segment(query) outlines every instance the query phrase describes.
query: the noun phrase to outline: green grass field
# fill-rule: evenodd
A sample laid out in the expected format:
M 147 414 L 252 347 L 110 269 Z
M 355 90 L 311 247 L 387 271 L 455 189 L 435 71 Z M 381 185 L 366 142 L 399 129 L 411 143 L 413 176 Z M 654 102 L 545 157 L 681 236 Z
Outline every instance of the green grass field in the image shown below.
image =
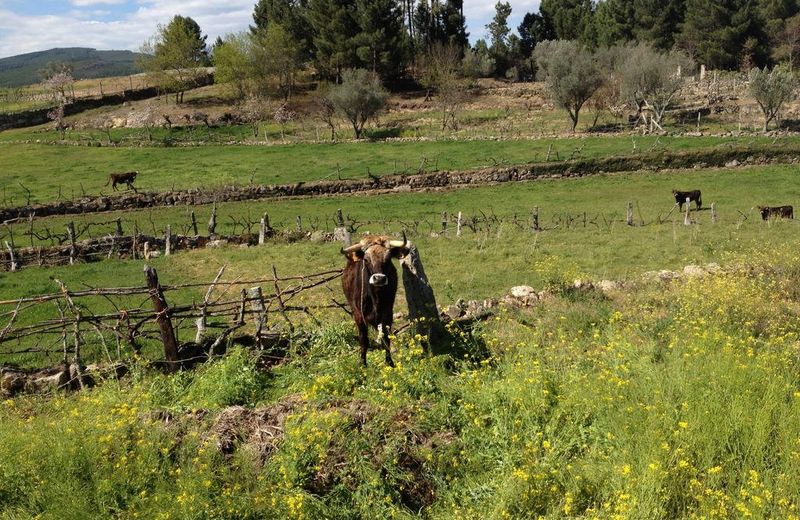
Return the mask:
M 147 147 L 99 148 L 64 146 L 0 144 L 0 169 L 4 183 L 1 195 L 7 207 L 27 203 L 29 189 L 31 202 L 40 202 L 111 192 L 110 187 L 105 187 L 110 172 L 136 170 L 142 172 L 136 183 L 140 190 L 162 191 L 174 188 L 209 187 L 249 183 L 276 184 L 343 178 L 366 178 L 368 170 L 375 175 L 436 170 L 459 170 L 503 164 L 508 165 L 544 161 L 549 147 L 553 146 L 551 159 L 586 158 L 611 156 L 652 149 L 675 151 L 712 148 L 718 146 L 756 146 L 773 142 L 791 145 L 799 142 L 796 136 L 777 139 L 758 137 L 725 138 L 717 137 L 618 137 L 582 137 L 548 140 L 396 142 L 250 146 L 208 146 L 179 148 Z M 581 154 L 572 156 L 578 148 Z

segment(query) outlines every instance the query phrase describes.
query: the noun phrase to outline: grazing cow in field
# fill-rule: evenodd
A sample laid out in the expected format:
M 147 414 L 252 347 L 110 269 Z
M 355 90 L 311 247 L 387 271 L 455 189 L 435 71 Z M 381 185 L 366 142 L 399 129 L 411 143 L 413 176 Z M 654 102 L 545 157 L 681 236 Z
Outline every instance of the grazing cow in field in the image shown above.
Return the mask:
M 679 206 L 680 210 L 682 210 L 682 206 L 688 198 L 690 202 L 693 201 L 696 203 L 696 209 L 701 209 L 702 203 L 700 190 L 682 191 L 674 190 L 673 188 L 672 193 L 676 202 Z
M 113 191 L 117 191 L 117 184 L 126 184 L 131 190 L 137 191 L 133 185 L 133 184 L 139 172 L 137 171 L 129 171 L 131 172 L 113 173 L 109 174 L 109 179 L 106 185 L 107 186 L 111 183 Z
M 766 206 L 757 206 L 763 220 L 768 220 L 773 217 L 778 218 L 793 219 L 793 206 L 789 205 L 772 207 Z
M 407 241 L 404 233 L 403 240 L 394 240 L 386 236 L 367 236 L 358 243 L 342 250 L 348 261 L 343 273 L 342 283 L 344 292 L 358 330 L 358 336 L 362 364 L 366 366 L 366 356 L 369 344 L 368 333 L 368 325 L 378 330 L 378 341 L 385 350 L 386 363 L 390 366 L 395 366 L 391 357 L 389 336 L 393 320 L 393 308 L 398 282 L 397 270 L 392 262 L 392 258 L 401 258 L 408 254 Z

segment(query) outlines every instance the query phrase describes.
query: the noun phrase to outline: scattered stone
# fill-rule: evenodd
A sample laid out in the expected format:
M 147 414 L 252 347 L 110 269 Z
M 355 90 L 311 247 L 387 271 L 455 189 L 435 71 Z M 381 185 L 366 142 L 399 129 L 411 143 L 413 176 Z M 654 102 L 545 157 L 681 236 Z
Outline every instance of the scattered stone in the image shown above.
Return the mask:
M 214 239 L 216 240 L 211 240 L 207 243 L 206 247 L 211 248 L 218 248 L 223 247 L 228 245 L 228 240 L 220 239 Z
M 740 164 L 738 160 L 734 159 L 734 160 L 727 162 L 725 165 L 726 168 L 734 168 L 739 166 Z
M 683 270 L 683 274 L 688 277 L 691 278 L 703 277 L 707 274 L 706 270 L 701 267 L 697 265 L 690 265 L 685 266 Z
M 526 298 L 533 294 L 536 295 L 536 291 L 530 286 L 523 285 L 521 286 L 516 286 L 511 288 L 509 294 L 515 298 L 522 299 Z
M 607 293 L 619 290 L 621 288 L 621 284 L 618 282 L 610 280 L 602 280 L 596 283 L 596 288 L 603 293 Z

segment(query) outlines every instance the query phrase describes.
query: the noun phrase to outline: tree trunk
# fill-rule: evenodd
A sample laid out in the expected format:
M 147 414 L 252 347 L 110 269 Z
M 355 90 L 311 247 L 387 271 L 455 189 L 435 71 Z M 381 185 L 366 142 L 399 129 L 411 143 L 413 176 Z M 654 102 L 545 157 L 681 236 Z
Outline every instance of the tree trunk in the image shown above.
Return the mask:
M 168 371 L 173 372 L 177 371 L 179 367 L 179 359 L 177 342 L 171 319 L 171 313 L 159 283 L 156 271 L 151 266 L 145 266 L 144 270 L 151 299 L 153 303 L 157 322 L 158 323 L 164 348 L 165 356 Z
M 410 252 L 401 260 L 403 285 L 404 285 L 409 313 L 409 321 L 417 321 L 416 330 L 421 334 L 427 337 L 427 341 L 431 351 L 435 354 L 437 349 L 441 347 L 446 335 L 444 327 L 440 319 L 434 293 L 425 273 L 418 251 L 415 245 L 409 242 L 407 246 Z

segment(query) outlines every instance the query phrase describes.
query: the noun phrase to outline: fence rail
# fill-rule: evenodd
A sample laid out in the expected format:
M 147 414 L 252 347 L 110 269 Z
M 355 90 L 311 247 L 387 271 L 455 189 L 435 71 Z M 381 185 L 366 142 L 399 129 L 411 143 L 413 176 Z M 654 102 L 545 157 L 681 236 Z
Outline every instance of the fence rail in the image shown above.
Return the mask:
M 161 284 L 154 269 L 145 266 L 145 286 L 71 290 L 61 281 L 53 280 L 60 290 L 52 293 L 0 301 L 0 365 L 4 361 L 30 360 L 30 355 L 48 358 L 56 356 L 65 364 L 83 367 L 88 348 L 90 358 L 118 362 L 132 355 L 143 356 L 143 341 L 163 346 L 163 357 L 158 355 L 154 361 L 164 361 L 168 369 L 173 370 L 187 360 L 186 352 L 218 353 L 232 333 L 250 324 L 254 343 L 264 346 L 266 338 L 294 329 L 294 321 L 301 316 L 319 323 L 316 313 L 331 309 L 346 311 L 346 307 L 336 301 L 330 283 L 341 276 L 341 270 L 331 270 L 312 274 L 280 277 L 273 266 L 271 277 L 243 280 L 223 280 L 224 266 L 211 283 Z M 210 329 L 221 329 L 218 335 L 209 334 Z M 194 340 L 179 342 L 180 337 Z M 205 288 L 201 296 L 196 290 Z

